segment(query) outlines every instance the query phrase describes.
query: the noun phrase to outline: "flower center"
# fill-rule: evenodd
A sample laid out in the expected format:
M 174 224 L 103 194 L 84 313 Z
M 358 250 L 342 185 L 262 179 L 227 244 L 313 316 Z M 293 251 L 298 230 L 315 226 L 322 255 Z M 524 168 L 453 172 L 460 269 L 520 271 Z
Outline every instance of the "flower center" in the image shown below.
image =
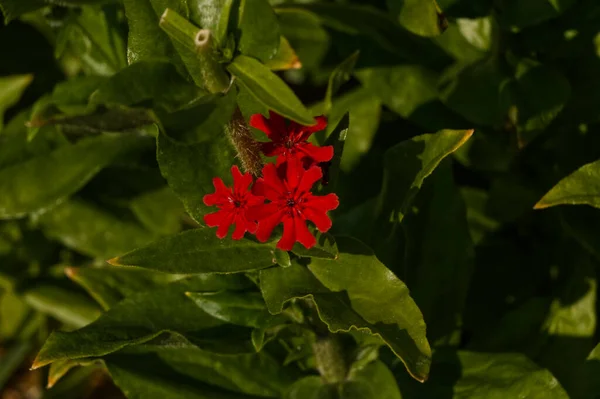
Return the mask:
M 288 198 L 286 201 L 287 206 L 290 207 L 294 207 L 296 205 L 296 201 L 292 198 Z

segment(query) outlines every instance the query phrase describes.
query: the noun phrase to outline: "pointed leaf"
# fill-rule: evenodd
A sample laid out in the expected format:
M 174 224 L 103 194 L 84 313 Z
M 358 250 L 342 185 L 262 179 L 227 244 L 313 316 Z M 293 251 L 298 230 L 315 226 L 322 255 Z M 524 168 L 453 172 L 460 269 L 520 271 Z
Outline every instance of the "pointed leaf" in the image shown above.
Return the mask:
M 268 0 L 242 0 L 240 5 L 238 27 L 239 35 L 238 50 L 243 54 L 260 60 L 266 62 L 274 57 L 279 49 L 280 41 L 279 25 L 275 14 Z
M 261 103 L 280 114 L 286 117 L 304 125 L 314 125 L 315 122 L 310 113 L 284 81 L 272 72 L 264 65 L 255 59 L 241 55 L 234 59 L 227 69 L 237 77 L 239 83 L 246 89 Z
M 142 248 L 137 249 L 119 257 L 113 259 L 109 262 L 114 265 L 141 267 L 169 273 L 186 274 L 209 273 L 233 273 L 260 269 L 271 266 L 275 263 L 274 256 L 274 248 L 270 245 L 244 239 L 238 241 L 229 239 L 222 240 L 217 237 L 213 229 L 197 229 L 186 231 L 176 235 L 160 239 Z
M 16 104 L 25 90 L 33 80 L 33 75 L 11 75 L 13 76 L 0 77 L 0 131 L 2 131 L 4 114 L 7 109 Z
M 583 166 L 571 174 L 560 181 L 547 193 L 543 197 L 535 206 L 536 209 L 541 209 L 559 205 L 568 204 L 572 205 L 583 204 L 595 207 L 600 209 L 600 160 L 599 160 Z

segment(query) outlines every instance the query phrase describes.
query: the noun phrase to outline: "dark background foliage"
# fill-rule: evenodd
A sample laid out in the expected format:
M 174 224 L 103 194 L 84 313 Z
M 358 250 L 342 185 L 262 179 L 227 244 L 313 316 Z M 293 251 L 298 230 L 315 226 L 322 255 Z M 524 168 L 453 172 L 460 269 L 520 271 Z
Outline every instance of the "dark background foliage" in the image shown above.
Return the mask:
M 591 399 L 600 397 L 600 362 L 597 294 L 600 211 L 600 80 L 600 4 L 595 0 L 405 0 L 342 1 L 80 0 L 0 0 L 4 21 L 0 28 L 0 149 L 0 398 L 258 398 L 559 398 Z M 322 237 L 313 251 L 274 252 L 272 244 L 218 242 L 212 230 L 202 228 L 202 196 L 212 190 L 211 178 L 224 175 L 240 157 L 226 135 L 237 107 L 244 117 L 271 108 L 300 122 L 313 115 L 327 114 L 330 126 L 314 140 L 337 145 L 329 182 L 340 198 L 331 234 L 360 239 Z M 228 94 L 220 94 L 218 73 L 207 76 L 196 54 L 159 28 L 159 18 L 167 7 L 214 33 L 218 50 L 211 57 L 221 74 L 237 76 Z M 421 319 L 427 324 L 427 342 L 422 336 Z M 274 83 L 272 69 L 284 80 Z M 221 15 L 230 6 L 229 23 Z

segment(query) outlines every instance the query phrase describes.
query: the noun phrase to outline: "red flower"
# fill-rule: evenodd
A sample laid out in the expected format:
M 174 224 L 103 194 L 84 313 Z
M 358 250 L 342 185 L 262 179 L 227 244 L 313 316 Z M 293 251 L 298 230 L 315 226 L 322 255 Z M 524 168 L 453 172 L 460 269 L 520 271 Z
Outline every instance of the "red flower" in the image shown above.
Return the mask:
M 221 179 L 217 177 L 213 178 L 213 184 L 215 188 L 215 193 L 204 195 L 203 200 L 204 204 L 208 206 L 217 206 L 219 211 L 204 216 L 204 222 L 210 227 L 220 226 L 217 230 L 217 237 L 222 239 L 227 235 L 231 224 L 235 224 L 235 229 L 232 238 L 237 241 L 242 238 L 246 231 L 253 233 L 257 230 L 257 224 L 246 216 L 250 207 L 259 205 L 264 202 L 264 198 L 253 194 L 249 189 L 253 180 L 250 173 L 242 174 L 237 166 L 232 166 L 231 171 L 234 182 L 233 189 L 227 187 Z
M 310 191 L 315 182 L 322 178 L 322 171 L 318 166 L 312 166 L 306 171 L 297 159 L 291 159 L 280 167 L 286 168 L 284 181 L 279 177 L 277 167 L 273 164 L 267 164 L 263 169 L 263 177 L 258 179 L 253 189 L 258 195 L 262 195 L 272 202 L 253 207 L 250 212 L 254 220 L 258 220 L 258 227 L 256 234 L 259 241 L 263 242 L 267 241 L 276 225 L 283 223 L 283 235 L 276 247 L 286 251 L 291 250 L 296 241 L 300 242 L 305 248 L 311 248 L 316 244 L 316 240 L 306 226 L 306 220 L 312 221 L 320 232 L 325 232 L 330 229 L 332 223 L 326 212 L 337 208 L 339 204 L 338 198 L 334 193 L 323 196 L 315 196 Z
M 315 163 L 326 162 L 332 159 L 333 155 L 333 146 L 319 147 L 307 142 L 311 134 L 323 130 L 327 125 L 327 120 L 323 115 L 315 118 L 317 122 L 315 126 L 304 126 L 292 121 L 286 126 L 285 118 L 269 110 L 270 119 L 266 119 L 262 114 L 254 114 L 250 119 L 250 125 L 264 132 L 271 140 L 271 142 L 261 143 L 263 153 L 267 156 L 278 156 L 277 161 L 277 166 L 291 158 L 308 161 L 305 165 L 310 166 Z

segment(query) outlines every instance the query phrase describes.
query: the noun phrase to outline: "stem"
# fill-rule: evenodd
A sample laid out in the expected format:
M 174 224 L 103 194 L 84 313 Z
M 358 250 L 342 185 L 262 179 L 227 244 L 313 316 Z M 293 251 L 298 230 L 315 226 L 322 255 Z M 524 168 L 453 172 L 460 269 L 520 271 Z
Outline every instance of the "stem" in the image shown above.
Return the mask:
M 196 62 L 200 70 L 200 81 L 196 80 L 199 77 L 194 77 L 197 84 L 203 85 L 210 93 L 220 93 L 226 91 L 229 87 L 230 83 L 230 79 L 215 56 L 216 52 L 214 46 L 213 36 L 210 30 L 198 28 L 173 10 L 167 8 L 160 19 L 159 25 L 175 43 L 180 45 L 194 54 L 196 59 L 191 62 Z
M 230 140 L 235 148 L 244 171 L 249 172 L 255 176 L 259 176 L 263 165 L 261 155 L 260 156 L 261 151 L 259 143 L 254 138 L 239 108 L 236 108 L 231 120 L 228 125 L 226 130 Z
M 330 333 L 327 337 L 318 337 L 312 345 L 316 361 L 317 368 L 322 377 L 328 384 L 333 384 L 339 383 L 345 380 L 347 373 L 347 367 L 342 346 L 336 336 Z

